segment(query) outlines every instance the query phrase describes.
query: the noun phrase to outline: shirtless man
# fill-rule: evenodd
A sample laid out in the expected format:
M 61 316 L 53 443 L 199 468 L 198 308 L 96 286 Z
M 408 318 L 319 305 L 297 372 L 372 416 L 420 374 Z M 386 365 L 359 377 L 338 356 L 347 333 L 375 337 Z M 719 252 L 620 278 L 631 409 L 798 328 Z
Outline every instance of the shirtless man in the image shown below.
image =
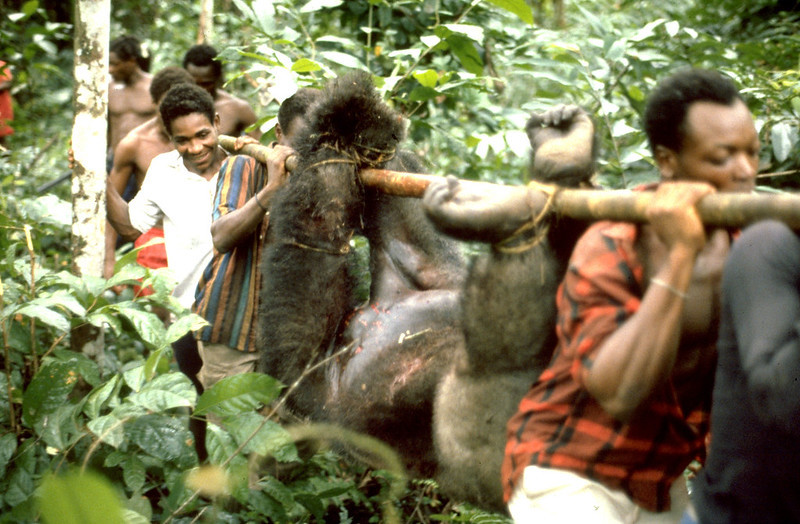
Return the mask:
M 141 186 L 153 158 L 160 154 L 173 150 L 174 146 L 159 117 L 155 116 L 130 131 L 119 143 L 114 152 L 113 165 L 109 180 L 119 194 L 123 194 L 132 177 L 137 191 Z M 195 83 L 188 71 L 178 67 L 167 67 L 155 75 L 148 91 L 154 105 L 158 105 L 165 94 L 172 86 L 182 83 Z M 106 227 L 104 278 L 110 278 L 114 271 L 117 234 L 112 227 Z M 163 254 L 161 263 L 154 266 L 139 259 L 143 266 L 154 268 L 167 266 L 163 245 L 157 245 L 139 252 L 144 256 L 150 256 L 144 251 L 159 252 Z M 163 232 L 159 236 L 163 236 Z
M 193 76 L 196 83 L 210 94 L 214 100 L 216 113 L 220 115 L 220 133 L 236 137 L 244 133 L 246 128 L 255 123 L 257 119 L 253 110 L 247 102 L 220 89 L 222 81 L 222 63 L 215 59 L 217 52 L 214 48 L 208 45 L 203 44 L 191 47 L 184 56 L 183 63 L 184 68 Z M 257 140 L 261 137 L 261 130 L 255 129 L 246 133 Z
M 140 62 L 143 58 L 139 40 L 131 36 L 122 36 L 111 42 L 109 56 L 109 73 L 112 78 L 109 86 L 108 109 L 108 154 L 113 154 L 117 145 L 129 131 L 156 115 L 157 109 L 149 93 L 152 76 L 140 68 Z

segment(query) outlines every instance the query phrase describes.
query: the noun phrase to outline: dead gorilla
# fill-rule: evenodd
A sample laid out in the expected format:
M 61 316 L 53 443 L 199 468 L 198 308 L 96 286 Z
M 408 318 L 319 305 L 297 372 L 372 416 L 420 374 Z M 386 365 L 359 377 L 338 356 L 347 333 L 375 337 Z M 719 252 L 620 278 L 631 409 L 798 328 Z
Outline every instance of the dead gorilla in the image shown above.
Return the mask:
M 549 243 L 555 239 L 566 253 L 576 237 L 574 224 L 562 221 L 551 227 L 546 239 L 519 254 L 494 251 L 475 260 L 466 279 L 457 243 L 433 228 L 418 200 L 383 195 L 362 188 L 355 173 L 366 166 L 418 172 L 419 166 L 412 154 L 394 153 L 404 134 L 401 118 L 381 102 L 367 74 L 352 74 L 334 80 L 309 115 L 308 125 L 296 141 L 302 162 L 271 205 L 272 241 L 266 248 L 263 265 L 263 287 L 260 316 L 260 370 L 292 385 L 308 366 L 341 349 L 347 350 L 307 376 L 288 400 L 290 408 L 303 417 L 334 422 L 382 439 L 399 451 L 414 474 L 439 477 L 443 489 L 454 496 L 494 509 L 501 509 L 499 470 L 505 438 L 505 424 L 525 391 L 551 355 L 555 288 L 563 272 L 563 264 Z M 425 208 L 441 230 L 457 238 L 498 242 L 532 219 L 526 190 L 517 214 L 496 224 L 472 220 L 479 194 L 460 201 L 468 192 L 453 179 L 429 188 Z M 591 122 L 581 111 L 560 108 L 541 129 L 533 129 L 532 144 L 539 133 L 550 134 L 551 149 L 572 150 L 580 162 L 567 162 L 552 153 L 533 159 L 557 177 L 562 164 L 564 176 L 585 181 L 591 173 Z M 348 241 L 357 232 L 369 238 L 372 282 L 369 305 L 354 310 Z M 528 242 L 535 229 L 514 241 Z

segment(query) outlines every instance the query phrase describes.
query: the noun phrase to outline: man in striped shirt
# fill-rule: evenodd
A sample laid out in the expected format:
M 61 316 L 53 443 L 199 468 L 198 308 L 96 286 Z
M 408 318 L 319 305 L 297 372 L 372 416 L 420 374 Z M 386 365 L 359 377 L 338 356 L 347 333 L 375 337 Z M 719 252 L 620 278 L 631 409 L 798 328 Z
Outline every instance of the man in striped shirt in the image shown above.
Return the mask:
M 255 328 L 261 282 L 260 260 L 269 225 L 269 202 L 276 191 L 286 181 L 285 159 L 294 152 L 289 145 L 308 108 L 315 99 L 317 91 L 303 88 L 281 104 L 276 131 L 278 144 L 273 147 L 279 153 L 269 165 L 265 166 L 249 156 L 233 156 L 228 159 L 220 171 L 213 207 L 211 233 L 214 246 L 213 258 L 204 271 L 197 288 L 193 310 L 208 321 L 209 325 L 197 333 L 203 366 L 198 377 L 205 388 L 228 376 L 255 370 L 258 359 L 255 346 Z
M 751 191 L 758 162 L 759 141 L 749 110 L 731 82 L 713 71 L 683 70 L 660 84 L 649 99 L 644 124 L 663 180 L 648 211 L 649 224 L 598 222 L 585 232 L 574 249 L 567 273 L 557 293 L 557 347 L 551 362 L 520 403 L 517 414 L 509 421 L 502 481 L 511 514 L 517 522 L 679 522 L 688 501 L 682 473 L 691 460 L 703 451 L 715 359 L 720 275 L 731 238 L 726 230 L 705 231 L 694 205 L 711 191 Z

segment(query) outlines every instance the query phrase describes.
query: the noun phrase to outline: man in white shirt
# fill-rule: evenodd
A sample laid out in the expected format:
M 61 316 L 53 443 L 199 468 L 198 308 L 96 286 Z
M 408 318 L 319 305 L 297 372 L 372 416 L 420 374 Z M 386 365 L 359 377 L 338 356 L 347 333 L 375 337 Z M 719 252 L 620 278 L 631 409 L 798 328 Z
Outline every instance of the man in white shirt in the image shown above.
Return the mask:
M 215 113 L 213 100 L 209 94 L 196 85 L 180 84 L 169 90 L 159 108 L 160 114 L 175 150 L 156 156 L 152 161 L 140 191 L 130 203 L 126 203 L 112 184 L 107 184 L 107 212 L 109 221 L 120 236 L 131 241 L 163 219 L 168 265 L 178 281 L 173 295 L 188 309 L 193 302 L 195 288 L 202 272 L 211 258 L 213 246 L 210 233 L 212 204 L 218 171 L 227 154 L 218 144 L 219 117 Z

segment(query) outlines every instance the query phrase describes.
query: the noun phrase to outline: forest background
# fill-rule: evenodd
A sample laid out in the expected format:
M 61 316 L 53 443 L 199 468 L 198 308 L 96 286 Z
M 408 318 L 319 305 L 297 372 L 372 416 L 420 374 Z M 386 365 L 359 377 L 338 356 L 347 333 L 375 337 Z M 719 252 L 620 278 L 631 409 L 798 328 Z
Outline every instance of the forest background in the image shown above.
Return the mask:
M 72 125 L 73 2 L 3 0 L 0 4 L 0 58 L 12 66 L 16 133 L 0 147 L 0 322 L 3 347 L 0 387 L 0 522 L 64 521 L 83 512 L 74 522 L 124 522 L 265 522 L 466 521 L 505 522 L 505 518 L 444 498 L 432 480 L 406 482 L 393 468 L 371 469 L 343 464 L 333 452 L 321 452 L 288 479 L 262 478 L 256 490 L 248 488 L 246 454 L 257 452 L 284 462 L 297 458 L 288 433 L 253 409 L 271 401 L 280 389 L 269 377 L 247 375 L 197 397 L 189 382 L 170 364 L 169 343 L 198 322 L 169 300 L 170 279 L 162 273 L 144 271 L 123 255 L 113 280 L 70 275 L 71 196 L 69 183 L 50 184 L 69 172 L 66 153 Z M 646 95 L 658 80 L 682 66 L 712 67 L 734 78 L 754 114 L 762 143 L 758 184 L 763 191 L 792 191 L 800 184 L 800 156 L 797 152 L 800 105 L 800 37 L 796 33 L 800 4 L 789 0 L 726 0 L 657 2 L 648 0 L 566 0 L 562 21 L 550 1 L 500 0 L 217 0 L 209 42 L 222 52 L 228 90 L 252 102 L 269 142 L 279 103 L 297 87 L 316 86 L 349 69 L 370 70 L 384 98 L 410 120 L 406 146 L 424 157 L 429 172 L 507 184 L 524 183 L 529 150 L 524 124 L 530 114 L 560 103 L 578 103 L 594 116 L 600 147 L 596 183 L 608 188 L 630 187 L 657 178 L 643 134 L 641 116 Z M 196 42 L 203 1 L 151 2 L 112 1 L 110 35 L 134 34 L 147 44 L 153 73 L 168 65 L 179 65 L 184 52 Z M 209 432 L 209 452 L 222 480 L 202 480 L 220 490 L 198 498 L 189 475 L 197 463 L 185 425 L 188 411 L 237 415 L 237 424 Z M 104 362 L 70 351 L 70 331 L 81 325 L 106 326 Z M 110 287 L 144 276 L 159 292 L 145 300 L 112 294 Z M 167 330 L 150 311 L 154 304 L 171 308 L 180 319 Z

